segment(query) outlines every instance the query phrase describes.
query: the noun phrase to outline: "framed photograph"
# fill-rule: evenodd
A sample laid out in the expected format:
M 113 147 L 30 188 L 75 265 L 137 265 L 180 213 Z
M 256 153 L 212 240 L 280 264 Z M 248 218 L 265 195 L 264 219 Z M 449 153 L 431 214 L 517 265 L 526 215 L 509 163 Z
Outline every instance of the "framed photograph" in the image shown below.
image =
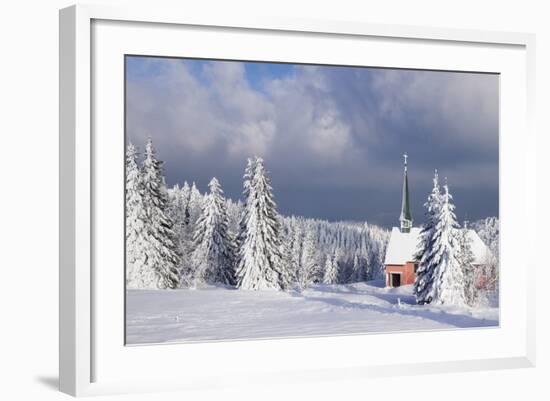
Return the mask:
M 205 388 L 252 380 L 256 383 L 305 381 L 435 372 L 534 366 L 534 295 L 532 245 L 523 232 L 534 222 L 535 206 L 528 187 L 534 182 L 534 135 L 530 128 L 534 85 L 533 56 L 534 39 L 532 35 L 335 22 L 267 19 L 227 20 L 142 9 L 115 9 L 98 6 L 74 6 L 60 11 L 60 390 L 73 395 Z

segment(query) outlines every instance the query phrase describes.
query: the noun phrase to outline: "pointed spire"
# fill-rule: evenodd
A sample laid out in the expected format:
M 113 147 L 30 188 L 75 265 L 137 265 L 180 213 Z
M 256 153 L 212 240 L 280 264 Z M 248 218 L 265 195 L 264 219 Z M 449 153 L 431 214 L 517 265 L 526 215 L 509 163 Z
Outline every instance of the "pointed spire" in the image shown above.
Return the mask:
M 400 217 L 399 219 L 401 232 L 409 232 L 413 222 L 412 217 L 410 210 L 408 182 L 407 160 L 408 156 L 406 153 L 403 155 L 404 159 L 404 174 L 402 196 L 402 204 Z

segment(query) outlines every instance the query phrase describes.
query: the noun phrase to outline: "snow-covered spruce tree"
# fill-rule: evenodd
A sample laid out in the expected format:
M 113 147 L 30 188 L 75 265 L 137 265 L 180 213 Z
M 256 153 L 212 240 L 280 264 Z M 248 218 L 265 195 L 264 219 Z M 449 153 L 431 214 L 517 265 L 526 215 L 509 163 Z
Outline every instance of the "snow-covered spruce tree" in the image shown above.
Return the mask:
M 209 193 L 206 197 L 203 203 L 202 213 L 197 222 L 195 231 L 193 260 L 195 267 L 195 280 L 213 283 L 217 282 L 229 285 L 235 285 L 234 263 L 235 257 L 234 241 L 228 229 L 228 218 L 226 204 L 221 186 L 216 178 L 212 178 L 209 184 Z
M 348 280 L 349 283 L 354 283 L 366 281 L 367 271 L 366 258 L 358 248 L 354 255 L 353 263 L 350 276 Z
M 193 182 L 190 191 L 188 207 L 189 218 L 189 222 L 190 226 L 194 228 L 195 225 L 200 216 L 202 211 L 202 207 L 203 197 L 196 187 L 195 182 Z
M 146 258 L 144 251 L 145 236 L 146 236 L 144 220 L 145 216 L 145 210 L 143 200 L 143 182 L 141 173 L 138 163 L 138 152 L 135 146 L 130 143 L 127 148 L 126 159 L 126 185 L 125 192 L 126 214 L 126 283 L 128 288 L 139 288 L 143 286 L 143 282 L 150 281 L 151 277 L 145 277 L 144 265 Z
M 193 247 L 193 231 L 190 225 L 189 205 L 191 189 L 187 181 L 185 181 L 179 192 L 178 207 L 179 213 L 177 221 L 174 221 L 174 229 L 179 241 L 179 246 L 180 264 L 179 268 L 180 274 L 180 287 L 187 287 L 191 285 L 192 277 L 192 272 L 191 255 Z
M 280 216 L 278 216 L 280 231 L 280 252 L 281 258 L 280 277 L 281 289 L 287 289 L 293 286 L 291 285 L 296 282 L 296 275 L 295 277 L 296 270 L 294 265 L 293 265 L 292 248 L 291 242 L 292 240 L 290 233 L 285 231 L 283 225 L 282 220 Z
M 372 279 L 372 273 L 370 263 L 369 264 L 370 254 L 369 246 L 367 242 L 366 224 L 361 229 L 361 234 L 359 238 L 359 245 L 356 254 L 360 262 L 360 272 L 359 281 L 367 281 Z
M 310 286 L 314 283 L 322 280 L 320 266 L 320 256 L 316 246 L 313 228 L 310 224 L 306 228 L 306 232 L 304 238 L 300 264 L 297 273 L 297 280 L 299 289 L 304 289 Z
M 457 259 L 460 264 L 464 278 L 464 299 L 467 305 L 471 306 L 475 305 L 477 300 L 476 277 L 475 269 L 473 264 L 474 260 L 474 255 L 471 246 L 472 241 L 468 233 L 467 224 L 463 228 L 457 230 L 457 246 L 458 244 Z
M 299 286 L 298 279 L 301 266 L 303 247 L 303 243 L 304 235 L 302 225 L 296 224 L 293 228 L 291 232 L 291 264 L 290 264 L 292 271 L 293 283 Z M 294 218 L 293 222 L 296 223 L 296 219 Z
M 434 240 L 432 249 L 434 266 L 433 277 L 433 284 L 429 295 L 434 303 L 454 305 L 465 305 L 464 290 L 464 277 L 461 264 L 457 258 L 458 249 L 457 234 L 458 225 L 454 211 L 455 207 L 452 202 L 452 197 L 448 189 L 448 185 L 444 184 L 441 207 L 434 233 Z
M 240 217 L 242 213 L 243 209 L 243 205 L 240 199 L 236 203 L 227 197 L 226 203 L 229 221 L 229 228 L 230 232 L 234 233 L 234 234 L 239 232 L 239 227 Z
M 176 288 L 179 284 L 179 276 L 178 267 L 180 262 L 172 228 L 173 224 L 166 212 L 167 200 L 162 173 L 162 162 L 157 160 L 151 139 L 149 139 L 146 146 L 145 158 L 142 169 L 143 181 L 143 199 L 145 211 L 146 240 L 144 246 L 146 257 L 144 267 L 149 277 L 143 284 L 148 288 Z
M 336 284 L 338 279 L 338 267 L 337 263 L 335 263 L 333 255 L 327 255 L 325 263 L 323 282 L 325 284 L 331 285 L 332 284 Z
M 245 211 L 241 225 L 239 260 L 237 267 L 237 288 L 249 290 L 274 289 L 278 290 L 284 289 L 285 281 L 282 269 L 281 241 L 280 224 L 269 179 L 265 170 L 263 160 L 257 157 L 249 163 L 250 170 L 245 175 L 244 193 L 246 197 Z
M 435 256 L 433 251 L 435 239 L 434 237 L 443 199 L 441 193 L 437 171 L 436 169 L 433 180 L 433 187 L 427 201 L 424 205 L 426 209 L 426 221 L 420 231 L 419 238 L 420 238 L 414 260 L 418 261 L 418 267 L 414 289 L 417 303 L 422 304 L 431 302 L 432 297 L 433 277 L 433 273 L 437 263 L 434 259 Z
M 282 278 L 285 282 L 285 288 L 290 288 L 296 280 L 294 273 L 296 272 L 293 266 L 292 248 L 291 241 L 291 234 L 285 233 L 282 238 L 281 245 L 281 250 L 282 266 L 281 271 L 285 273 L 285 277 Z
M 347 273 L 348 260 L 347 258 L 345 249 L 342 247 L 337 247 L 336 249 L 334 261 L 337 265 L 338 271 L 338 276 L 337 283 L 342 284 L 346 283 L 349 276 Z
M 251 209 L 247 207 L 249 197 L 252 203 L 253 196 L 251 193 L 251 182 L 253 181 L 255 172 L 256 158 L 248 158 L 243 177 L 243 195 L 245 202 L 241 211 L 236 239 L 236 243 L 238 255 L 238 262 L 240 259 L 240 251 L 242 248 L 246 237 L 247 231 L 247 226 L 250 214 Z
M 194 265 L 192 260 L 192 256 L 195 249 L 194 239 L 194 235 L 197 221 L 200 217 L 203 197 L 198 190 L 194 182 L 193 182 L 191 188 L 187 182 L 184 182 L 182 189 L 182 199 L 184 210 L 183 216 L 184 228 L 182 235 L 184 248 L 181 255 L 181 271 L 182 285 L 189 286 L 196 276 L 194 270 Z
M 173 223 L 174 238 L 179 249 L 182 251 L 184 247 L 185 237 L 184 239 L 185 225 L 185 200 L 183 191 L 177 184 L 173 188 L 168 191 L 168 203 L 167 214 Z M 180 256 L 183 253 L 179 252 Z
M 186 180 L 181 189 L 181 196 L 182 206 L 183 210 L 184 226 L 188 225 L 190 221 L 190 215 L 189 206 L 191 193 L 191 189 L 188 184 Z

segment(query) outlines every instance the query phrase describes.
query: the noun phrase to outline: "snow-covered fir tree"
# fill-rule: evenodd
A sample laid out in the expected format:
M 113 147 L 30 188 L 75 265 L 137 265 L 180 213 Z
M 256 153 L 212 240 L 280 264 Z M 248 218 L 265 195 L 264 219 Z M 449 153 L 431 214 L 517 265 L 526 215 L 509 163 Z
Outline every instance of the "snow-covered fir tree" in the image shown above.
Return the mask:
M 190 187 L 186 180 L 181 190 L 182 208 L 183 232 L 180 233 L 181 241 L 181 253 L 180 274 L 183 287 L 192 285 L 196 277 L 194 270 L 193 255 L 195 248 L 194 238 L 197 221 L 201 213 L 201 207 L 205 197 L 197 189 L 194 182 Z
M 185 236 L 186 219 L 185 212 L 185 192 L 177 184 L 174 187 L 168 190 L 168 199 L 167 214 L 173 223 L 174 239 L 178 248 L 178 255 L 184 255 L 187 248 L 187 242 Z
M 281 229 L 275 202 L 273 196 L 272 189 L 262 158 L 256 158 L 248 165 L 252 168 L 245 173 L 245 182 L 244 186 L 246 199 L 244 218 L 241 225 L 239 260 L 237 267 L 237 288 L 250 290 L 273 289 L 284 289 L 284 281 L 282 272 L 281 237 Z
M 126 186 L 125 191 L 126 213 L 126 283 L 128 288 L 139 288 L 143 286 L 145 282 L 149 281 L 152 277 L 145 277 L 147 271 L 143 269 L 146 258 L 144 251 L 146 238 L 145 223 L 145 210 L 143 200 L 143 182 L 141 173 L 138 162 L 139 156 L 136 147 L 131 143 L 127 146 L 126 161 Z
M 196 225 L 194 241 L 195 247 L 193 255 L 195 279 L 199 281 L 205 281 L 213 283 L 217 282 L 229 285 L 235 284 L 234 264 L 235 256 L 234 240 L 228 228 L 229 224 L 225 200 L 223 195 L 223 191 L 217 179 L 213 177 L 209 184 L 209 193 L 203 203 L 202 213 L 198 220 Z
M 180 190 L 180 204 L 178 209 L 180 214 L 179 221 L 183 224 L 179 225 L 181 231 L 177 233 L 180 240 L 180 254 L 181 258 L 180 265 L 181 286 L 188 286 L 191 284 L 192 276 L 192 268 L 191 257 L 194 247 L 193 239 L 194 233 L 194 227 L 191 226 L 189 205 L 191 196 L 191 188 L 186 180 Z
M 442 199 L 441 208 L 438 214 L 438 218 L 434 233 L 432 250 L 434 266 L 433 275 L 433 282 L 429 295 L 432 302 L 441 304 L 460 305 L 465 305 L 464 292 L 464 277 L 461 265 L 457 258 L 457 252 L 458 248 L 457 239 L 457 231 L 458 225 L 454 211 L 455 207 L 447 184 L 445 184 Z
M 419 236 L 420 240 L 415 258 L 418 262 L 418 267 L 414 289 L 417 303 L 422 304 L 431 302 L 433 296 L 432 292 L 434 278 L 433 274 L 438 262 L 434 251 L 436 228 L 439 220 L 441 207 L 443 200 L 440 188 L 437 170 L 436 169 L 433 180 L 433 187 L 427 201 L 424 205 L 426 209 L 426 222 L 421 228 Z
M 254 177 L 255 170 L 256 164 L 256 158 L 247 158 L 247 164 L 244 171 L 243 178 L 243 196 L 246 202 L 250 199 L 252 203 L 253 196 L 251 193 L 251 183 Z M 247 231 L 247 226 L 250 215 L 251 208 L 247 207 L 247 203 L 245 203 L 242 208 L 239 214 L 239 218 L 237 235 L 236 240 L 237 249 L 240 250 L 243 246 L 244 241 L 246 237 Z
M 293 264 L 293 261 L 291 245 L 291 238 L 289 237 L 289 233 L 286 233 L 281 222 L 281 218 L 278 214 L 277 218 L 279 222 L 280 236 L 280 254 L 281 260 L 280 275 L 279 279 L 282 289 L 287 289 L 291 288 L 296 281 L 296 270 Z
M 240 199 L 236 202 L 228 198 L 227 197 L 226 201 L 229 223 L 229 228 L 230 232 L 234 233 L 234 234 L 239 232 L 239 223 L 241 214 L 243 209 L 243 205 Z
M 142 169 L 143 183 L 143 198 L 145 213 L 146 236 L 143 247 L 146 257 L 143 267 L 143 286 L 149 288 L 176 288 L 179 284 L 179 276 L 178 267 L 180 262 L 176 244 L 174 239 L 173 224 L 166 212 L 168 200 L 162 173 L 162 164 L 156 157 L 154 148 L 150 138 L 146 144 L 145 158 Z
M 298 285 L 298 280 L 300 267 L 302 259 L 303 243 L 303 239 L 304 235 L 302 226 L 296 224 L 296 220 L 293 216 L 287 223 L 287 231 L 289 232 L 290 242 L 290 247 L 291 259 L 289 267 L 293 278 L 292 282 L 296 285 Z
M 476 272 L 473 264 L 475 260 L 471 245 L 472 241 L 468 233 L 468 226 L 465 222 L 463 229 L 458 229 L 456 233 L 458 250 L 457 251 L 457 259 L 461 267 L 464 279 L 464 299 L 466 304 L 472 306 L 476 304 L 478 294 L 476 287 Z
M 372 280 L 372 273 L 369 261 L 370 255 L 369 245 L 367 241 L 368 235 L 363 231 L 367 230 L 367 226 L 365 224 L 361 229 L 361 235 L 360 235 L 358 248 L 356 252 L 357 257 L 360 264 L 359 275 L 357 278 L 357 282 Z
M 328 255 L 325 262 L 323 282 L 325 284 L 331 285 L 332 284 L 336 284 L 338 279 L 338 266 L 336 262 L 335 264 L 334 258 L 332 255 Z
M 350 283 L 362 282 L 367 280 L 368 269 L 367 268 L 367 261 L 366 257 L 359 248 L 354 254 L 353 263 L 350 276 L 347 281 Z
M 299 289 L 304 289 L 316 282 L 320 282 L 322 278 L 321 273 L 321 263 L 320 256 L 315 243 L 313 227 L 308 227 L 304 237 L 301 255 L 302 256 L 299 265 L 297 273 L 297 281 Z
M 190 190 L 188 206 L 189 222 L 190 227 L 194 227 L 201 214 L 202 208 L 203 197 L 197 188 L 195 182 L 193 182 Z
M 296 281 L 295 272 L 296 270 L 293 265 L 293 260 L 291 240 L 291 235 L 288 233 L 284 233 L 283 238 L 281 242 L 281 250 L 282 266 L 281 270 L 284 274 L 282 279 L 285 283 L 284 288 L 290 288 Z
M 191 189 L 187 181 L 184 181 L 184 183 L 181 189 L 182 212 L 183 221 L 184 225 L 185 226 L 189 225 L 190 221 L 190 213 L 189 206 L 191 194 Z

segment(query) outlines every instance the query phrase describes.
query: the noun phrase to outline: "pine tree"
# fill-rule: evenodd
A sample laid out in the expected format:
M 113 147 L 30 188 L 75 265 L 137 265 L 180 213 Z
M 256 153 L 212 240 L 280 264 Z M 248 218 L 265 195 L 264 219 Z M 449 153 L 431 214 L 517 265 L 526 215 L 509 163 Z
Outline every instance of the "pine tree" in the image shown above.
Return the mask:
M 193 182 L 191 187 L 189 196 L 188 209 L 187 213 L 189 214 L 189 225 L 194 229 L 195 225 L 201 214 L 203 197 L 196 187 L 195 182 Z
M 313 228 L 308 224 L 304 238 L 300 264 L 299 267 L 297 276 L 299 289 L 307 288 L 317 281 L 321 281 L 320 272 L 320 267 L 319 254 L 315 242 Z
M 367 228 L 365 223 L 361 229 L 359 240 L 359 245 L 358 249 L 356 253 L 360 261 L 360 276 L 358 281 L 367 281 L 372 279 L 372 274 L 370 260 L 370 251 L 368 243 L 368 235 L 366 232 Z
M 144 264 L 147 257 L 144 253 L 144 249 L 146 230 L 144 221 L 145 217 L 145 210 L 143 200 L 143 184 L 142 175 L 138 165 L 138 152 L 134 145 L 130 143 L 127 148 L 126 159 L 126 181 L 125 194 L 126 216 L 126 283 L 128 288 L 139 288 L 143 286 L 143 280 L 148 281 L 148 278 L 144 277 Z
M 183 212 L 183 220 L 184 226 L 185 226 L 189 225 L 190 221 L 190 215 L 189 206 L 191 194 L 191 189 L 188 184 L 186 180 L 181 190 L 181 196 Z
M 145 286 L 151 288 L 176 288 L 179 283 L 179 258 L 172 228 L 173 224 L 166 212 L 167 204 L 167 199 L 162 172 L 162 162 L 157 160 L 151 139 L 149 139 L 146 146 L 145 159 L 143 163 L 143 197 L 145 212 L 146 238 L 144 249 L 147 257 L 144 266 L 148 276 Z
M 302 226 L 298 224 L 295 220 L 295 225 L 292 230 L 291 235 L 292 236 L 291 241 L 292 246 L 291 249 L 291 264 L 290 266 L 292 274 L 293 279 L 293 283 L 299 286 L 299 272 L 301 268 L 302 255 L 303 251 L 303 242 L 304 236 Z
M 244 193 L 246 198 L 246 204 L 239 239 L 240 246 L 239 253 L 239 260 L 237 268 L 237 287 L 248 290 L 275 289 L 284 289 L 284 281 L 282 271 L 281 239 L 280 224 L 269 179 L 266 173 L 262 158 L 256 158 L 250 162 L 245 173 Z
M 179 250 L 179 254 L 181 255 L 185 247 L 185 197 L 182 189 L 176 184 L 172 189 L 168 191 L 168 198 L 169 200 L 167 210 L 167 214 L 173 223 L 174 239 Z
M 295 273 L 296 271 L 293 265 L 292 248 L 291 242 L 292 238 L 289 232 L 285 232 L 283 228 L 283 224 L 280 217 L 278 215 L 279 225 L 281 229 L 280 239 L 281 237 L 280 246 L 281 263 L 280 274 L 280 278 L 279 278 L 282 289 L 289 289 L 296 280 Z
M 236 203 L 235 201 L 234 203 L 230 198 L 226 199 L 226 204 L 228 213 L 229 223 L 229 231 L 235 235 L 239 232 L 239 227 L 240 217 L 242 213 L 243 207 L 242 203 L 239 199 Z
M 366 267 L 366 258 L 362 255 L 360 250 L 357 250 L 354 255 L 353 263 L 350 276 L 347 282 L 354 283 L 366 281 L 367 270 Z
M 420 240 L 415 257 L 419 266 L 416 275 L 416 280 L 414 286 L 414 293 L 416 297 L 417 303 L 422 304 L 431 302 L 431 291 L 433 284 L 433 273 L 436 266 L 433 250 L 435 240 L 434 238 L 443 199 L 441 193 L 439 183 L 437 170 L 436 169 L 433 180 L 433 187 L 427 201 L 424 205 L 426 209 L 426 222 L 422 227 L 419 234 Z
M 193 267 L 191 259 L 193 248 L 193 234 L 194 236 L 193 226 L 191 226 L 190 213 L 191 188 L 186 180 L 180 191 L 181 213 L 180 217 L 181 221 L 181 232 L 179 232 L 180 258 L 180 285 L 186 287 L 192 285 L 193 275 Z
M 461 305 L 465 305 L 464 292 L 464 278 L 462 268 L 457 258 L 457 252 L 458 248 L 457 239 L 457 231 L 458 225 L 454 211 L 455 207 L 452 203 L 452 197 L 449 192 L 447 184 L 445 184 L 443 198 L 434 234 L 433 251 L 435 268 L 433 272 L 433 284 L 429 295 L 433 301 L 440 304 Z
M 327 255 L 325 263 L 323 282 L 325 284 L 331 285 L 332 284 L 336 284 L 338 279 L 338 266 L 336 262 L 335 264 L 334 257 L 331 255 Z
M 194 240 L 195 248 L 193 255 L 196 279 L 211 282 L 218 282 L 229 285 L 235 284 L 234 266 L 235 252 L 234 245 L 234 241 L 228 229 L 229 225 L 226 204 L 220 184 L 216 178 L 212 178 L 209 184 L 210 193 L 207 195 L 203 205 L 202 213 L 197 222 L 196 227 Z
M 243 177 L 243 196 L 245 200 L 245 203 L 243 207 L 239 222 L 239 230 L 237 236 L 237 249 L 241 249 L 244 243 L 246 237 L 248 220 L 249 220 L 250 212 L 251 208 L 248 207 L 248 199 L 253 200 L 253 196 L 251 193 L 251 184 L 254 179 L 254 174 L 256 166 L 256 158 L 248 158 L 247 163 Z
M 346 252 L 343 246 L 337 246 L 335 254 L 334 262 L 337 266 L 338 274 L 337 283 L 346 284 L 349 277 L 347 273 L 347 264 Z
M 473 264 L 474 262 L 474 255 L 471 246 L 472 241 L 468 233 L 467 224 L 464 228 L 457 230 L 457 247 L 458 245 L 457 259 L 461 267 L 464 278 L 464 299 L 467 305 L 471 306 L 476 305 L 477 297 L 475 269 Z

